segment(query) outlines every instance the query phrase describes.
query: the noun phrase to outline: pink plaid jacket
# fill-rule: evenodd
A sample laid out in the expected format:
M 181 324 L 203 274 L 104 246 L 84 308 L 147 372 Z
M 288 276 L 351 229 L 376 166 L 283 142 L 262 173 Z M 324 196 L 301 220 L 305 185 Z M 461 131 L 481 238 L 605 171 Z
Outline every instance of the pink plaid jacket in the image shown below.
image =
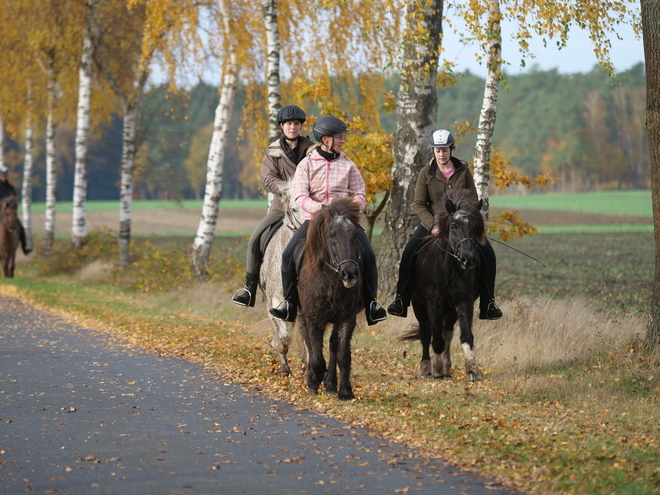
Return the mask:
M 311 219 L 316 211 L 320 210 L 322 205 L 328 205 L 335 197 L 352 197 L 360 206 L 363 211 L 366 205 L 366 191 L 364 182 L 356 165 L 342 153 L 336 160 L 328 161 L 321 157 L 317 150 L 315 150 L 299 163 L 292 181 L 292 197 L 301 208 L 303 213 L 303 217 L 307 220 Z

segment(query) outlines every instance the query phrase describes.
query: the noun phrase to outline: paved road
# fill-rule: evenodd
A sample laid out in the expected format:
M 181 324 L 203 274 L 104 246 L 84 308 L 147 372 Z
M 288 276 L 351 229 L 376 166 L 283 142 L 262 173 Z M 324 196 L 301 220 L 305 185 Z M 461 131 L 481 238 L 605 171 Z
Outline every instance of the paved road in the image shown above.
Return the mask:
M 0 297 L 0 493 L 117 494 L 248 494 L 341 493 L 386 494 L 409 493 L 432 494 L 507 494 L 500 486 L 444 465 L 440 460 L 425 460 L 401 445 L 387 441 L 367 431 L 285 403 L 276 402 L 205 372 L 202 367 L 180 359 L 160 357 L 114 344 L 106 335 L 70 324 L 13 299 Z

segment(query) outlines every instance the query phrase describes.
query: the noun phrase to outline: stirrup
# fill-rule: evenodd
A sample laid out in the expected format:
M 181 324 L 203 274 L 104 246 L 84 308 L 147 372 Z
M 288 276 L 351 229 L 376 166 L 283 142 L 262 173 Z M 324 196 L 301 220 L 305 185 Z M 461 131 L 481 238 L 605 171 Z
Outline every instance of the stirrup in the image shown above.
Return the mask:
M 384 307 L 376 300 L 375 300 L 370 303 L 367 318 L 368 324 L 372 325 L 376 323 L 387 319 L 387 313 Z
M 401 297 L 397 296 L 393 302 L 388 306 L 387 312 L 392 315 L 405 318 L 407 314 L 408 305 L 406 305 Z
M 243 287 L 235 292 L 232 298 L 232 302 L 241 306 L 249 306 L 253 296 L 251 292 L 247 287 Z M 245 301 L 245 297 L 241 297 L 247 294 L 247 301 Z
M 289 322 L 293 321 L 289 318 L 291 317 L 290 307 L 290 303 L 285 299 L 281 302 L 280 302 L 276 308 L 270 308 L 269 313 L 276 319 L 282 321 Z M 280 308 L 281 305 L 284 304 L 284 308 Z
M 480 312 L 479 319 L 486 320 L 497 320 L 502 318 L 503 314 L 499 307 L 498 307 L 493 299 L 488 304 L 488 305 L 485 309 L 481 309 Z

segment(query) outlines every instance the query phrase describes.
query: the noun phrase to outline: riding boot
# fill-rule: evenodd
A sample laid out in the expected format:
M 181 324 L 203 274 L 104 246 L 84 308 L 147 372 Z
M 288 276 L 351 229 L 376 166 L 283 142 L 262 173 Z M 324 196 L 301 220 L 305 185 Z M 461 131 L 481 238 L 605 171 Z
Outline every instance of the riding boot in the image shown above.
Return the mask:
M 480 308 L 479 319 L 484 320 L 496 320 L 502 318 L 503 314 L 499 307 L 496 304 L 494 300 L 490 300 L 485 304 L 480 303 Z
M 27 246 L 27 242 L 25 230 L 22 224 L 19 223 L 19 236 L 23 253 L 26 255 L 30 254 L 33 250 L 33 249 Z
M 246 272 L 246 282 L 244 287 L 236 291 L 232 298 L 232 302 L 242 306 L 254 307 L 256 297 L 256 293 L 259 280 L 259 268 L 258 266 L 251 272 Z
M 276 308 L 270 308 L 269 313 L 275 318 L 282 321 L 293 323 L 297 316 L 297 310 L 299 302 L 297 287 L 295 283 L 290 283 L 288 289 L 284 294 L 285 298 Z
M 389 314 L 400 317 L 405 318 L 407 317 L 407 311 L 411 301 L 412 293 L 412 285 L 407 278 L 401 277 L 397 286 L 397 292 L 394 301 L 388 306 L 387 311 Z
M 388 318 L 384 307 L 375 299 L 371 301 L 366 309 L 365 314 L 368 325 L 373 325 Z

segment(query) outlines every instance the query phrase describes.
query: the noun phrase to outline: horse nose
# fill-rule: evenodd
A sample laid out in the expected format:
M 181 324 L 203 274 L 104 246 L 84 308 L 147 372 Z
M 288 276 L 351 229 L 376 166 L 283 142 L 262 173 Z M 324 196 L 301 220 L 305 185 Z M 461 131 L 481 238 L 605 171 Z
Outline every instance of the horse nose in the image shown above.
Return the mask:
M 357 271 L 354 266 L 349 268 L 342 269 L 341 273 L 342 277 L 342 281 L 343 285 L 347 288 L 352 288 L 356 284 L 358 277 Z
M 476 262 L 475 257 L 473 256 L 461 255 L 460 259 L 462 267 L 465 269 L 471 269 L 475 266 Z

